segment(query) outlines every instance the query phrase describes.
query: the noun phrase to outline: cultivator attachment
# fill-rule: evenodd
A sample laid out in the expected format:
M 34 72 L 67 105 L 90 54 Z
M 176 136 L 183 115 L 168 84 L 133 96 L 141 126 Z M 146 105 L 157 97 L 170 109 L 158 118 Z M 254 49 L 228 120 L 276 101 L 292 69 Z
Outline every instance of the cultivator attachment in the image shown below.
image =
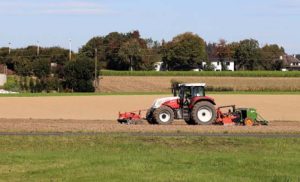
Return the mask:
M 118 122 L 122 124 L 140 124 L 142 123 L 142 119 L 141 112 L 143 111 L 139 110 L 141 111 L 136 111 L 130 112 L 120 113 L 119 111 L 119 115 Z

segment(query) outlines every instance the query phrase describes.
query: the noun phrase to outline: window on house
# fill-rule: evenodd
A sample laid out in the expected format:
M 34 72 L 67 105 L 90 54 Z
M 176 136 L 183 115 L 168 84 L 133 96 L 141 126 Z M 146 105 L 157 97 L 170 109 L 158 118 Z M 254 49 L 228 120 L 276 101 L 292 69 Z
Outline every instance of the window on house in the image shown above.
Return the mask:
M 218 67 L 220 64 L 220 62 L 217 62 Z
M 226 62 L 226 65 L 229 66 L 230 64 L 230 62 Z

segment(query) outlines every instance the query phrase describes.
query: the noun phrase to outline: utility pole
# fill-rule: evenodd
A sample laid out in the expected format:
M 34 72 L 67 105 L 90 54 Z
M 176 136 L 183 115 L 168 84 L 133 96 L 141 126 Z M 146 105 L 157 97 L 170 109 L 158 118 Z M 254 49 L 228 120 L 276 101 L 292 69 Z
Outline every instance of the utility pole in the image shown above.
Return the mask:
M 71 62 L 72 58 L 72 41 L 73 40 L 69 39 L 69 59 Z
M 98 59 L 97 56 L 98 58 L 97 54 L 98 50 L 97 52 L 97 48 L 95 48 L 95 89 L 99 88 L 98 87 L 98 67 L 97 69 L 98 65 Z
M 9 44 L 9 48 L 8 46 L 9 49 L 8 51 L 10 56 L 11 52 L 11 42 L 7 43 Z
M 37 56 L 39 56 L 40 50 L 39 40 L 38 42 L 37 40 Z

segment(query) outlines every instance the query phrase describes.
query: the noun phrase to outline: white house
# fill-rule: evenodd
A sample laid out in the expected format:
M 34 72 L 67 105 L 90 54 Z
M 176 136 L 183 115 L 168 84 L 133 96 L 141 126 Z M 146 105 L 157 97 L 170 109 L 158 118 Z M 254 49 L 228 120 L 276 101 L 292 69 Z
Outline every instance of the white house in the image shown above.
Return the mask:
M 285 64 L 284 69 L 283 67 L 282 71 L 291 71 L 300 70 L 300 60 L 298 59 L 297 59 L 296 55 L 291 56 L 287 55 L 283 57 L 283 60 Z
M 214 67 L 214 71 L 223 71 L 221 70 L 235 71 L 235 66 L 234 61 L 228 60 L 227 60 L 223 62 L 223 65 L 221 61 L 211 61 L 211 63 Z M 207 64 L 206 62 L 202 62 L 202 66 L 204 69 Z M 225 67 L 226 65 L 226 69 Z
M 231 60 L 226 60 L 222 62 L 217 60 L 215 61 L 211 61 L 211 65 L 214 67 L 214 71 L 221 71 L 225 70 L 230 71 L 235 71 L 235 62 Z M 164 71 L 166 70 L 163 64 L 163 62 L 158 62 L 154 63 L 154 70 L 157 71 Z M 202 62 L 202 68 L 205 68 L 207 66 L 207 62 Z M 200 71 L 201 69 L 194 67 L 196 68 L 194 68 L 189 71 Z M 225 67 L 226 65 L 226 69 Z
M 155 71 L 162 71 L 162 68 L 163 62 L 156 62 L 155 64 L 154 62 L 154 67 Z
M 228 68 L 225 70 L 231 71 L 235 71 L 235 62 L 233 61 L 225 61 L 224 67 L 225 66 Z

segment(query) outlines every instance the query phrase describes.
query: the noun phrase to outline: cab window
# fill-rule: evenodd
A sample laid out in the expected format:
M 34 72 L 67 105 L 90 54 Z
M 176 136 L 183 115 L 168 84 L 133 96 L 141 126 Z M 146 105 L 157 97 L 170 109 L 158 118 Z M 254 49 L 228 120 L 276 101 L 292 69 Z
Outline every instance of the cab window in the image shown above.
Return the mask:
M 204 87 L 193 87 L 192 89 L 193 93 L 192 91 L 193 96 L 205 96 L 204 93 Z

